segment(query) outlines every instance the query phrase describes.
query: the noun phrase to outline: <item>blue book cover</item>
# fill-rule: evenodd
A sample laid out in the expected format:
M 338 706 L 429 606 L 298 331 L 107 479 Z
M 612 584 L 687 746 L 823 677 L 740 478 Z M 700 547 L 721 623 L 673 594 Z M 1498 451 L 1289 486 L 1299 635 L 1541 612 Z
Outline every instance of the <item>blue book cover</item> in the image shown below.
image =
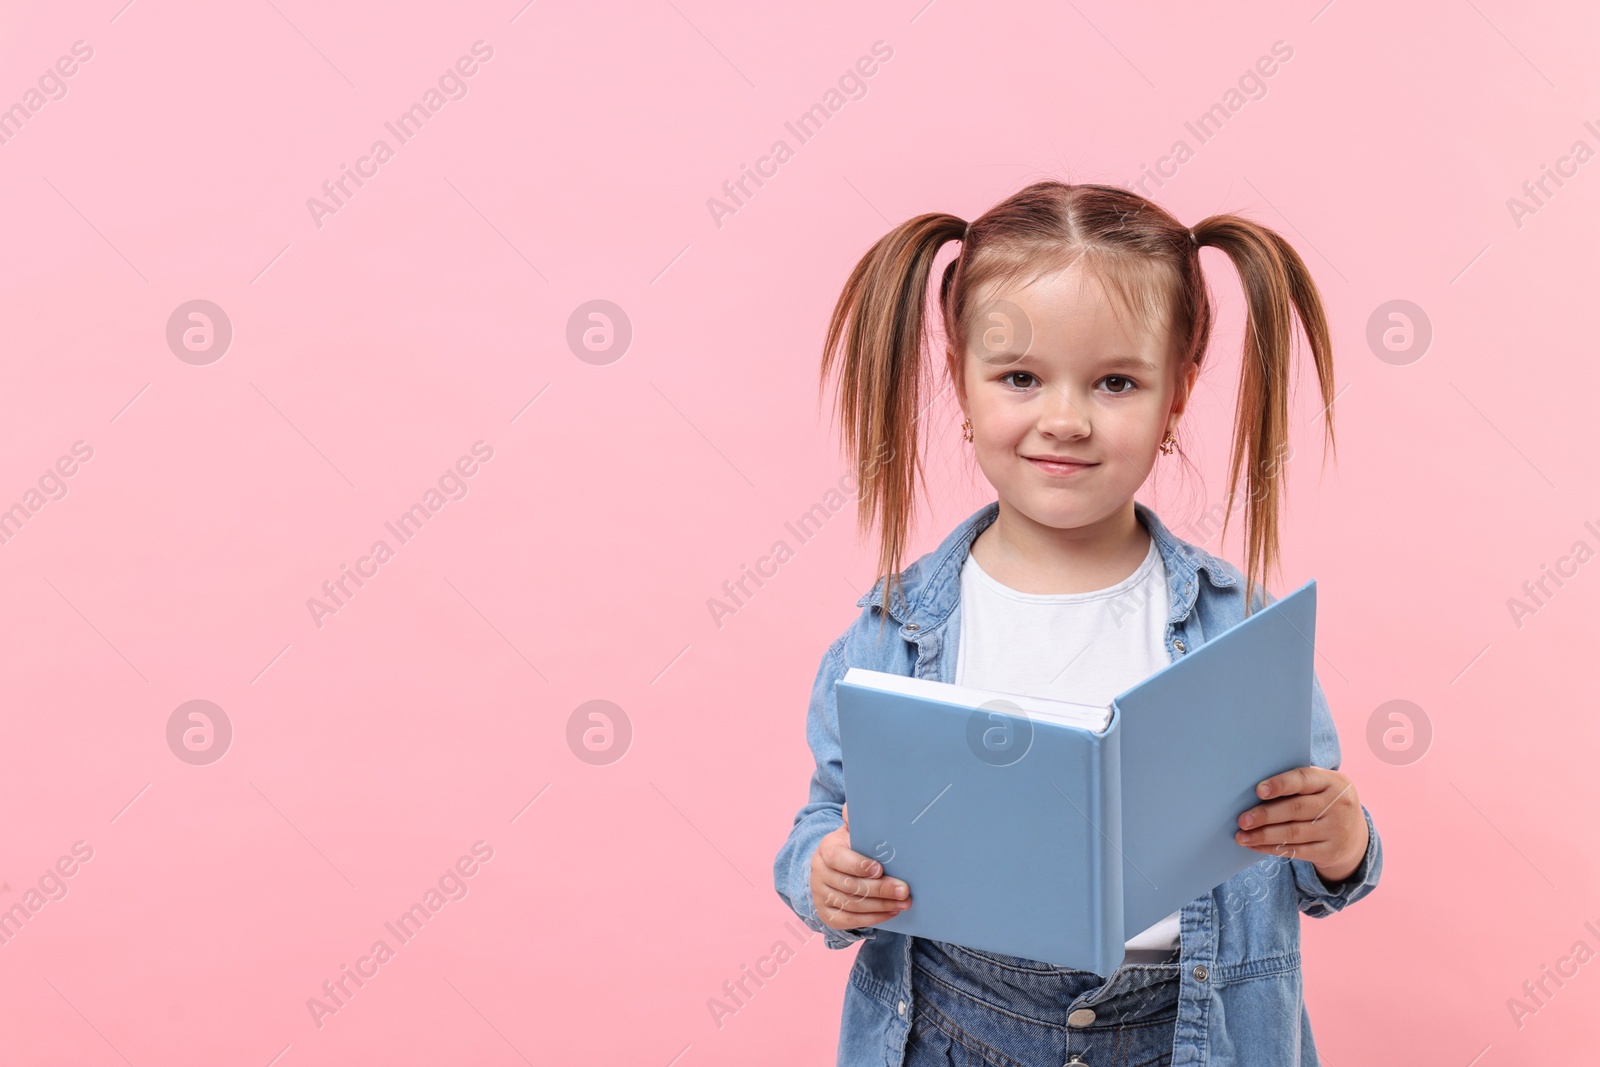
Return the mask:
M 1310 763 L 1316 582 L 1311 581 L 1172 662 L 1099 708 L 850 667 L 835 685 L 852 846 L 911 887 L 912 908 L 873 927 L 1108 975 L 1122 963 L 1126 940 L 1265 857 L 1233 841 L 1238 815 L 1258 803 L 1254 786 L 1267 776 Z

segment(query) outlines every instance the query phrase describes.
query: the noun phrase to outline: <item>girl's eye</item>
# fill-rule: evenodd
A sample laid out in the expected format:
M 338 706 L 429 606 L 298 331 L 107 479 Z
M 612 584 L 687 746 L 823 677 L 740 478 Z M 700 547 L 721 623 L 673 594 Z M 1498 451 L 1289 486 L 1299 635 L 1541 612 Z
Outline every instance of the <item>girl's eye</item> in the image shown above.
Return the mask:
M 997 380 L 1011 385 L 1019 391 L 1024 390 L 1037 381 L 1037 377 L 1028 372 L 1008 372 Z M 1109 388 L 1108 391 L 1113 395 L 1122 395 L 1132 391 L 1137 385 L 1132 379 L 1121 375 L 1109 375 L 1102 379 L 1101 383 L 1110 382 L 1122 383 L 1120 387 Z M 1019 383 L 1011 381 L 1018 378 L 1026 380 Z

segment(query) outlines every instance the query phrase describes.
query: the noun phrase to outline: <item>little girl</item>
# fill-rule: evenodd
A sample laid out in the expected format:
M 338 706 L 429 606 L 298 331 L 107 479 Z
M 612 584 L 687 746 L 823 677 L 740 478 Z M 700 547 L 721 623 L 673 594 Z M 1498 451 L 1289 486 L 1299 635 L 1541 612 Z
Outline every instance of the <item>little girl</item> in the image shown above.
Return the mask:
M 850 666 L 1100 705 L 1275 599 L 1265 590 L 1266 571 L 1276 565 L 1281 461 L 1287 445 L 1291 326 L 1297 314 L 1319 377 L 1331 447 L 1333 386 L 1330 341 L 1318 292 L 1302 260 L 1278 233 L 1236 215 L 1213 215 L 1191 231 L 1149 200 L 1119 187 L 1043 182 L 1029 186 L 969 224 L 949 214 L 924 214 L 895 227 L 856 264 L 833 313 L 822 358 L 823 383 L 837 364 L 846 443 L 858 475 L 861 529 L 882 521 L 877 578 L 857 620 L 825 652 L 812 691 L 806 729 L 817 768 L 774 869 L 777 893 L 833 949 L 861 941 L 845 994 L 838 1065 L 929 1065 L 1314 1067 L 1318 1062 L 1302 992 L 1299 913 L 1322 918 L 1369 894 L 1382 872 L 1380 837 L 1340 763 L 1339 741 L 1319 682 L 1313 681 L 1312 766 L 1288 769 L 1259 783 L 1260 804 L 1238 814 L 1236 840 L 1265 858 L 1128 941 L 1125 963 L 1108 976 L 873 928 L 914 903 L 914 887 L 891 877 L 850 841 L 834 686 Z M 1232 513 L 1241 464 L 1246 466 L 1248 573 L 1173 535 L 1149 507 L 1134 499 L 1160 454 L 1170 454 L 1207 345 L 1213 315 L 1198 254 L 1205 245 L 1225 252 L 1241 275 L 1248 315 L 1227 506 Z M 919 476 L 918 423 L 925 410 L 925 301 L 934 257 L 948 240 L 962 242 L 937 289 L 949 372 L 964 416 L 963 435 L 998 498 L 962 521 L 936 549 L 900 569 Z

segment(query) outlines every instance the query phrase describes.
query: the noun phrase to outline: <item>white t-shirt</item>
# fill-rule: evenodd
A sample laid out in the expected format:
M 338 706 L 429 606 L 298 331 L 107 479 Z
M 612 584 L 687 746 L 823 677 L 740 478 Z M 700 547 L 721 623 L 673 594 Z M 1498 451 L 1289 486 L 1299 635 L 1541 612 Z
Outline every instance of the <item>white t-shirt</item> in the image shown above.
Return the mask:
M 1135 571 L 1121 582 L 1100 590 L 1070 594 L 1030 594 L 1011 589 L 987 574 L 969 552 L 960 575 L 961 615 L 955 684 L 1106 706 L 1113 698 L 1171 662 L 1165 647 L 1165 630 L 1170 608 L 1166 568 L 1153 538 L 1146 557 Z M 1175 912 L 1127 941 L 1125 948 L 1169 950 L 1179 948 L 1179 912 Z

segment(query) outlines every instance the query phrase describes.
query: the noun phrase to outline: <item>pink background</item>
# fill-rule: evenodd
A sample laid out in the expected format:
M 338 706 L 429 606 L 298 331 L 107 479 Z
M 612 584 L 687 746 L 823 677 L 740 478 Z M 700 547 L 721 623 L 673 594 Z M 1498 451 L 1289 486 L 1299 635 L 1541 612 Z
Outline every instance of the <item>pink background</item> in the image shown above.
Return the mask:
M 831 1064 L 851 951 L 797 939 L 770 873 L 812 769 L 802 728 L 822 650 L 854 617 L 874 561 L 846 506 L 805 546 L 784 530 L 846 474 L 815 385 L 822 330 L 845 275 L 872 241 L 910 215 L 939 209 L 971 218 L 1033 179 L 1127 182 L 1184 138 L 1196 153 L 1154 195 L 1185 223 L 1236 210 L 1284 232 L 1318 276 L 1337 346 L 1339 460 L 1322 467 L 1315 390 L 1299 382 L 1280 592 L 1319 579 L 1319 668 L 1356 786 L 1382 832 L 1388 861 L 1379 890 L 1338 917 L 1305 921 L 1307 1001 L 1327 1063 L 1548 1064 L 1593 1050 L 1600 963 L 1589 962 L 1519 1028 L 1506 1002 L 1600 928 L 1592 658 L 1600 563 L 1587 563 L 1519 627 L 1506 602 L 1581 539 L 1600 549 L 1593 424 L 1597 160 L 1517 224 L 1506 202 L 1581 139 L 1599 149 L 1594 10 L 1504 3 L 1223 5 L 721 4 L 212 4 L 5 5 L 0 106 L 18 102 L 81 39 L 94 53 L 0 148 L 6 217 L 0 507 L 21 503 L 78 440 L 93 453 L 0 549 L 6 712 L 0 771 L 0 909 L 16 905 L 79 840 L 93 854 L 0 950 L 0 1062 L 23 1064 Z M 1235 274 L 1213 251 L 1204 257 L 1224 321 L 1184 432 L 1197 474 L 1167 460 L 1141 494 L 1179 534 L 1221 499 L 1242 313 Z M 453 899 L 319 1028 L 306 1002 L 356 960 L 478 840 L 494 850 Z M 320 627 L 306 604 L 358 557 L 480 440 L 493 456 Z M 929 418 L 934 496 L 912 547 L 919 555 L 994 494 L 965 456 L 949 393 Z M 167 721 L 191 699 L 220 706 L 234 732 L 221 760 L 193 766 L 168 747 Z M 222 358 L 196 366 L 168 346 L 168 318 L 196 298 L 219 305 L 234 333 Z M 1418 304 L 1434 329 L 1422 358 L 1382 361 L 1365 340 L 1369 317 L 1397 298 Z M 784 130 L 880 39 L 894 52 L 808 144 Z M 481 39 L 494 53 L 405 145 L 384 129 Z M 632 344 L 593 364 L 567 344 L 568 318 L 595 298 L 623 309 Z M 632 727 L 603 766 L 576 757 L 567 723 L 591 699 L 614 702 Z M 1368 720 L 1389 700 L 1413 701 L 1434 731 L 1423 759 L 1368 744 Z M 1217 103 L 1278 40 L 1294 52 L 1203 146 L 1183 125 Z M 706 202 L 781 137 L 795 156 L 719 227 Z M 796 555 L 720 628 L 707 603 L 781 538 Z M 395 153 L 320 227 L 305 204 L 382 137 Z M 720 1027 L 707 1004 L 782 939 L 796 954 Z

